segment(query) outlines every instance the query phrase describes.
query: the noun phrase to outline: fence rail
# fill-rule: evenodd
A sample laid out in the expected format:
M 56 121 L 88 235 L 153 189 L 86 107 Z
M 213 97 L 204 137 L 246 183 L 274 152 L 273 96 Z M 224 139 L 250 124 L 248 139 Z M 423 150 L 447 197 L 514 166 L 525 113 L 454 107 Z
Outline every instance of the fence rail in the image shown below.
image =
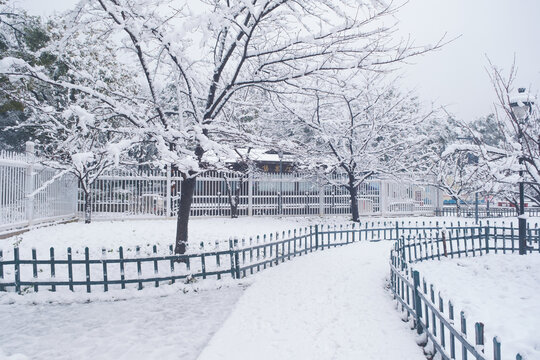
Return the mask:
M 455 318 L 454 307 L 451 301 L 446 302 L 439 293 L 436 298 L 433 284 L 428 285 L 424 278 L 420 283 L 420 273 L 412 267 L 415 262 L 430 260 L 438 260 L 444 257 L 475 257 L 490 253 L 519 253 L 518 232 L 513 226 L 491 226 L 487 226 L 430 227 L 414 234 L 404 232 L 394 245 L 391 255 L 391 287 L 394 294 L 407 318 L 413 317 L 418 334 L 424 334 L 431 342 L 435 350 L 442 359 L 467 359 L 469 355 L 477 359 L 485 359 L 484 324 L 480 322 L 474 323 L 474 341 L 467 337 L 467 321 L 464 312 L 460 312 L 459 319 Z M 527 229 L 527 252 L 540 252 L 540 231 L 537 227 Z M 494 360 L 501 360 L 500 341 L 495 337 L 491 348 Z M 519 353 L 515 359 L 522 359 Z
M 77 184 L 74 178 L 67 174 L 58 179 L 54 178 L 58 171 L 39 164 L 39 160 L 35 157 L 33 143 L 27 143 L 27 152 L 23 154 L 4 152 L 0 152 L 0 232 L 13 229 L 25 227 L 43 222 L 72 218 L 76 216 L 76 200 Z

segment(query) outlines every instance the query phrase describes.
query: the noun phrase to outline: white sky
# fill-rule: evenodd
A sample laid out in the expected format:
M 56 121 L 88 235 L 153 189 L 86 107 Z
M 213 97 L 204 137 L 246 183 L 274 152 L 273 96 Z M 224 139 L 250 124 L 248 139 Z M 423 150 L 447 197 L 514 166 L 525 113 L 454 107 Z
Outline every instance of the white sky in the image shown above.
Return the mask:
M 399 13 L 401 35 L 406 36 L 411 35 L 417 45 L 434 43 L 445 33 L 451 38 L 461 35 L 461 37 L 438 52 L 412 60 L 413 64 L 403 67 L 405 86 L 414 87 L 425 101 L 434 101 L 439 105 L 445 105 L 450 112 L 456 114 L 458 118 L 471 120 L 489 113 L 493 108 L 494 95 L 485 68 L 487 64 L 486 55 L 497 65 L 509 70 L 515 54 L 518 67 L 518 77 L 516 87 L 529 87 L 532 93 L 537 94 L 540 87 L 540 28 L 537 21 L 540 14 L 540 0 L 410 0 Z M 49 15 L 56 11 L 68 10 L 77 0 L 11 0 L 35 15 Z

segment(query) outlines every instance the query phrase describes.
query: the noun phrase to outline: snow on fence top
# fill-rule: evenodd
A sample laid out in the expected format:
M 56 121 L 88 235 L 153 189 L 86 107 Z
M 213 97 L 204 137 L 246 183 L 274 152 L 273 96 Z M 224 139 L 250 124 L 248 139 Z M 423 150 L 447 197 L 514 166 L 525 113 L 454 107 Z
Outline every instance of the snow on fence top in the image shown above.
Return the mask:
M 436 300 L 434 285 L 427 283 L 413 267 L 416 262 L 445 258 L 481 256 L 490 253 L 519 253 L 518 234 L 511 222 L 510 226 L 480 226 L 428 229 L 411 235 L 405 233 L 397 239 L 391 252 L 391 289 L 401 308 L 403 319 L 412 321 L 424 345 L 428 345 L 426 351 L 435 357 L 435 353 L 442 359 L 455 359 L 457 353 L 460 359 L 467 359 L 469 355 L 481 360 L 488 360 L 486 352 L 492 355 L 493 360 L 501 360 L 501 344 L 498 338 L 494 337 L 492 342 L 485 344 L 483 323 L 478 322 L 474 324 L 474 342 L 467 337 L 467 320 L 462 310 L 458 319 L 451 301 L 445 302 L 440 293 Z M 534 229 L 527 229 L 528 253 L 540 253 L 540 231 L 537 224 Z M 456 340 L 461 345 L 456 347 Z M 519 353 L 516 358 L 521 359 Z
M 76 203 L 77 185 L 72 176 L 66 175 L 58 178 L 58 171 L 39 164 L 39 159 L 35 158 L 32 146 L 28 146 L 29 153 L 18 153 L 4 151 L 0 152 L 0 232 L 26 227 L 43 222 L 72 218 L 76 215 Z

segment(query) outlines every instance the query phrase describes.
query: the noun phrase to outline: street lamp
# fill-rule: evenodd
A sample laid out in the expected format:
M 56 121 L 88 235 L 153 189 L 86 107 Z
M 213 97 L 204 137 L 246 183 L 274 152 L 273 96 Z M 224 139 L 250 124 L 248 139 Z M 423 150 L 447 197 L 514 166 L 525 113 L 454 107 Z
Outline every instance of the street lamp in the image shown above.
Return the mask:
M 510 106 L 515 117 L 518 123 L 518 141 L 521 148 L 521 152 L 519 158 L 519 175 L 520 179 L 519 186 L 519 213 L 518 217 L 519 237 L 519 254 L 522 255 L 526 254 L 526 219 L 524 215 L 524 190 L 523 167 L 523 127 L 527 122 L 532 111 L 532 106 L 534 103 L 530 98 L 529 94 L 525 92 L 526 88 L 518 88 L 518 94 L 514 96 L 510 99 Z

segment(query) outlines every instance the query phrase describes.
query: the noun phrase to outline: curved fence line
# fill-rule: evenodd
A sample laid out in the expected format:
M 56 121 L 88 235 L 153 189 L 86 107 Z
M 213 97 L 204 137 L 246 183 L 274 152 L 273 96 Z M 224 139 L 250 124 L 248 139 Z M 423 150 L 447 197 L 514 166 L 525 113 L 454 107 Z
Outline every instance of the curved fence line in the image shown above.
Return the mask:
M 364 240 L 388 240 L 396 237 L 396 228 L 389 223 L 373 223 L 362 226 L 355 224 L 348 226 L 312 226 L 290 231 L 240 239 L 232 239 L 227 242 L 201 243 L 198 249 L 190 248 L 190 253 L 182 255 L 174 255 L 172 244 L 165 248 L 156 245 L 144 247 L 109 249 L 91 250 L 87 247 L 83 249 L 68 249 L 60 252 L 51 247 L 48 254 L 38 254 L 36 249 L 31 249 L 31 259 L 23 256 L 18 246 L 7 252 L 0 250 L 0 291 L 15 291 L 19 293 L 44 290 L 55 291 L 61 289 L 90 292 L 99 288 L 106 292 L 110 289 L 143 288 L 144 284 L 151 283 L 156 287 L 181 280 L 188 282 L 198 278 L 205 279 L 211 277 L 218 279 L 229 277 L 238 279 L 277 265 L 285 261 L 316 251 Z
M 490 253 L 519 253 L 518 231 L 512 226 L 480 226 L 441 228 L 431 228 L 416 234 L 403 234 L 395 243 L 391 253 L 391 289 L 401 306 L 401 311 L 406 313 L 406 318 L 412 317 L 418 334 L 422 334 L 433 343 L 434 350 L 443 359 L 467 359 L 469 355 L 477 359 L 485 359 L 484 323 L 478 322 L 474 324 L 474 342 L 467 337 L 467 320 L 463 311 L 459 314 L 459 319 L 456 319 L 454 307 L 451 301 L 445 301 L 439 292 L 436 298 L 433 284 L 428 285 L 425 279 L 421 279 L 420 273 L 412 267 L 413 263 L 429 260 L 439 260 L 443 257 L 475 257 Z M 540 233 L 536 224 L 535 229 L 527 228 L 527 252 L 540 252 Z M 491 351 L 495 360 L 501 360 L 501 344 L 496 336 L 493 340 Z M 521 355 L 517 354 L 516 359 L 521 359 Z
M 452 301 L 445 301 L 439 293 L 436 298 L 433 285 L 428 285 L 412 267 L 415 262 L 439 259 L 443 257 L 472 257 L 491 253 L 518 253 L 518 231 L 512 224 L 496 226 L 488 224 L 472 225 L 465 223 L 426 222 L 414 223 L 382 221 L 347 226 L 312 226 L 285 232 L 228 241 L 225 247 L 223 242 L 201 243 L 199 249 L 191 249 L 193 253 L 182 255 L 174 255 L 172 245 L 166 248 L 150 247 L 103 249 L 97 253 L 86 247 L 82 251 L 69 248 L 60 254 L 51 247 L 47 258 L 38 258 L 37 250 L 32 248 L 31 259 L 22 258 L 18 247 L 5 254 L 0 249 L 0 291 L 14 291 L 21 293 L 32 291 L 85 291 L 133 288 L 142 289 L 147 283 L 157 287 L 177 281 L 189 282 L 210 277 L 221 279 L 227 277 L 239 279 L 312 252 L 362 241 L 394 240 L 395 244 L 390 255 L 391 289 L 403 312 L 414 320 L 417 331 L 431 341 L 435 352 L 439 353 L 442 359 L 466 359 L 470 355 L 478 359 L 486 359 L 484 353 L 484 324 L 476 323 L 474 327 L 474 343 L 467 336 L 467 319 L 462 311 L 457 320 Z M 537 225 L 527 228 L 528 252 L 540 252 L 540 230 Z M 500 360 L 500 342 L 494 337 L 493 342 L 494 360 Z
M 157 286 L 178 281 L 192 281 L 192 279 L 213 277 L 219 279 L 226 277 L 240 278 L 279 264 L 284 261 L 316 251 L 364 240 L 396 240 L 402 238 L 401 264 L 420 259 L 439 258 L 445 254 L 449 256 L 475 256 L 483 251 L 517 251 L 517 231 L 512 224 L 499 226 L 481 225 L 471 225 L 467 223 L 371 221 L 347 226 L 311 226 L 290 231 L 228 241 L 202 242 L 197 246 L 190 246 L 186 255 L 173 254 L 173 246 L 150 245 L 146 246 L 92 249 L 72 247 L 58 251 L 52 247 L 38 254 L 37 250 L 20 248 L 0 249 L 0 291 L 4 290 L 20 292 L 46 290 L 55 291 L 59 288 L 90 292 L 100 287 L 105 291 L 114 288 L 122 289 L 132 287 L 142 289 L 147 282 Z M 528 227 L 528 239 L 538 245 L 540 229 Z M 491 237 L 487 249 L 481 244 L 487 233 Z M 442 238 L 443 228 L 447 238 Z M 398 256 L 394 249 L 393 256 Z

